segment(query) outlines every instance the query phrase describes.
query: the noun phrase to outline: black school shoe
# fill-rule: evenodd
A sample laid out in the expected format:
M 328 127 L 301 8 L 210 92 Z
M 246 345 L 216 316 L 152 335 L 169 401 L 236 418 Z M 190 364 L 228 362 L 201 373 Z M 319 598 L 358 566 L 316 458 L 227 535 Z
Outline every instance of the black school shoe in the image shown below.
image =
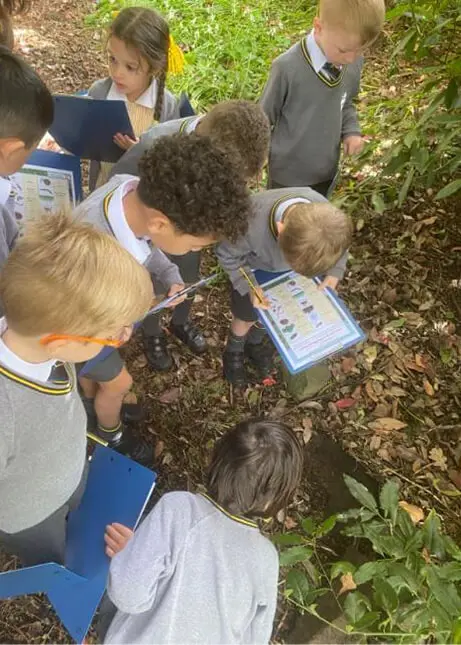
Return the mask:
M 143 335 L 143 342 L 144 352 L 148 363 L 152 370 L 157 371 L 167 371 L 172 367 L 173 363 L 172 359 L 168 351 L 167 344 L 167 340 L 163 331 L 160 335 L 154 336 Z
M 258 376 L 261 381 L 271 377 L 275 368 L 274 364 L 275 348 L 267 336 L 261 342 L 256 344 L 252 343 L 245 343 L 244 354 L 256 371 Z
M 152 467 L 154 463 L 154 448 L 144 440 L 134 436 L 130 428 L 122 424 L 119 430 L 112 432 L 107 432 L 98 427 L 92 432 L 96 437 L 107 443 L 108 447 L 128 457 L 142 465 Z
M 122 423 L 131 424 L 139 423 L 145 419 L 145 412 L 143 407 L 138 403 L 123 403 L 121 410 L 121 417 Z M 83 403 L 87 414 L 87 427 L 89 432 L 94 432 L 95 428 L 97 428 L 97 419 L 94 407 L 94 399 L 90 399 L 82 398 Z
M 207 351 L 208 347 L 205 339 L 199 328 L 194 325 L 191 321 L 187 320 L 183 325 L 178 325 L 171 322 L 169 328 L 170 332 L 182 342 L 196 355 L 200 355 Z
M 248 379 L 245 367 L 245 356 L 243 351 L 231 352 L 226 350 L 223 354 L 223 376 L 229 383 L 236 387 L 244 387 L 248 384 Z

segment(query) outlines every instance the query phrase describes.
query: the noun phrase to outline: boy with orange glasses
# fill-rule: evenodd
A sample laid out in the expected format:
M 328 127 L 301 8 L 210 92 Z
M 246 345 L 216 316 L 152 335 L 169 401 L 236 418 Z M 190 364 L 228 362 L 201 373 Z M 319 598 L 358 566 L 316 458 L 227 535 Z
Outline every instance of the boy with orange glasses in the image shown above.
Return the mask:
M 63 562 L 66 538 L 66 516 L 78 504 L 85 486 L 86 442 L 86 415 L 76 387 L 77 380 L 73 363 L 89 360 L 99 353 L 102 345 L 119 345 L 131 335 L 132 324 L 147 314 L 154 293 L 149 273 L 115 239 L 87 224 L 79 223 L 66 214 L 51 215 L 46 214 L 33 223 L 11 253 L 0 274 L 0 295 L 6 316 L 0 319 L 0 546 L 20 557 L 26 566 L 48 561 Z

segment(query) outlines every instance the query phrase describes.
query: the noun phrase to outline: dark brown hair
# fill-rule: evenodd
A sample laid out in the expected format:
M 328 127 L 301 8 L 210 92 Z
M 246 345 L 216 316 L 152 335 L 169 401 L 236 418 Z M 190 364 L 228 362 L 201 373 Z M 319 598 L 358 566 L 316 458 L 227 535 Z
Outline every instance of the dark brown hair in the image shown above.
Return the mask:
M 23 60 L 5 47 L 0 46 L 0 139 L 10 137 L 20 139 L 28 149 L 40 140 L 52 123 L 54 114 L 54 106 L 52 96 L 44 83 L 32 68 Z
M 251 419 L 240 423 L 221 438 L 216 444 L 208 471 L 207 484 L 208 492 L 213 499 L 231 513 L 248 517 L 272 517 L 288 504 L 301 480 L 303 465 L 303 451 L 295 434 L 288 426 L 276 421 Z
M 200 121 L 197 131 L 210 137 L 216 145 L 220 147 L 237 166 L 246 181 L 257 177 L 266 161 L 269 153 L 270 133 L 270 122 L 259 104 L 245 100 L 229 100 L 220 103 L 213 107 Z
M 160 14 L 153 10 L 141 7 L 129 7 L 121 10 L 109 28 L 109 38 L 113 36 L 124 42 L 127 46 L 137 50 L 139 56 L 147 61 L 151 74 L 158 80 L 157 97 L 154 112 L 154 119 L 160 122 L 167 74 L 168 62 L 169 40 L 170 36 L 168 24 Z
M 207 137 L 192 133 L 179 133 L 158 138 L 151 147 L 141 158 L 139 165 L 139 181 L 137 192 L 140 199 L 147 207 L 160 211 L 169 218 L 180 233 L 196 236 L 212 235 L 214 239 L 234 241 L 246 233 L 252 211 L 248 192 L 245 181 L 235 166 L 219 148 Z

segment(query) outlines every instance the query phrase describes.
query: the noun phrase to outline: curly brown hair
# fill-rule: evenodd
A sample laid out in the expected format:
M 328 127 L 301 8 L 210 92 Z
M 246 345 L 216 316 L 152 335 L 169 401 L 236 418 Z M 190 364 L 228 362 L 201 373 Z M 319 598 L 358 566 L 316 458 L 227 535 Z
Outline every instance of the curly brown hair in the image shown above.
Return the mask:
M 180 232 L 196 236 L 212 235 L 215 239 L 223 239 L 234 241 L 246 233 L 251 210 L 249 195 L 245 181 L 234 164 L 228 159 L 225 153 L 214 145 L 210 138 L 193 133 L 180 133 L 161 137 L 154 144 L 142 157 L 139 164 L 139 173 L 140 179 L 137 190 L 140 200 L 148 207 L 160 211 L 169 218 Z
M 259 104 L 245 100 L 229 100 L 220 103 L 212 108 L 201 120 L 196 130 L 202 135 L 209 136 L 217 146 L 221 148 L 237 166 L 247 181 L 257 176 L 262 169 L 268 157 L 270 140 L 270 124 L 268 119 Z

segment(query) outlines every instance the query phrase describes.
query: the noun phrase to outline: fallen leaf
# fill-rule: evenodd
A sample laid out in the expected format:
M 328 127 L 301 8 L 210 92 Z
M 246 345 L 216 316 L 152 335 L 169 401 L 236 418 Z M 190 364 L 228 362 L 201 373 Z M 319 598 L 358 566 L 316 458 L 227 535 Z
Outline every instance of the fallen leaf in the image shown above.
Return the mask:
M 376 345 L 369 345 L 364 348 L 363 353 L 365 356 L 366 362 L 371 366 L 376 359 L 377 357 L 377 349 Z
M 155 459 L 158 459 L 162 454 L 164 450 L 165 445 L 163 441 L 162 440 L 158 440 L 156 443 L 154 453 Z
M 380 448 L 377 452 L 377 454 L 382 460 L 390 462 L 391 461 L 391 457 L 388 450 L 385 448 Z
M 418 524 L 420 522 L 424 520 L 424 514 L 423 510 L 419 507 L 415 505 L 410 504 L 404 501 L 400 501 L 399 504 L 400 508 L 401 508 L 409 514 L 411 519 L 414 524 Z
M 378 398 L 375 392 L 373 387 L 373 383 L 371 381 L 367 381 L 365 385 L 365 390 L 368 396 L 373 402 L 377 403 L 379 399 Z
M 164 465 L 168 465 L 173 461 L 173 457 L 172 453 L 168 452 L 165 452 L 163 456 L 162 462 Z
M 370 450 L 376 451 L 380 448 L 382 440 L 380 436 L 376 434 L 371 437 L 371 438 L 369 446 Z
M 450 479 L 455 485 L 458 489 L 461 489 L 461 472 L 453 469 L 451 470 L 450 470 L 448 474 Z
M 341 362 L 341 368 L 344 374 L 347 374 L 351 372 L 354 368 L 356 364 L 355 358 L 351 357 L 344 357 Z
M 284 522 L 285 527 L 287 530 L 291 530 L 297 526 L 298 526 L 298 522 L 292 518 L 293 517 L 287 515 Z
M 368 427 L 376 431 L 382 431 L 386 432 L 393 431 L 397 431 L 407 427 L 407 424 L 397 419 L 389 417 L 382 417 L 368 424 Z
M 319 402 L 315 401 L 305 401 L 299 405 L 299 408 L 306 409 L 312 409 L 320 411 L 324 410 L 322 406 Z
M 352 407 L 356 404 L 356 400 L 352 398 L 345 398 L 339 400 L 335 402 L 336 407 L 340 410 L 344 410 Z
M 340 579 L 342 585 L 338 595 L 340 595 L 346 592 L 346 591 L 350 591 L 356 589 L 357 587 L 356 583 L 354 581 L 352 573 L 348 572 L 350 573 L 343 574 Z
M 425 391 L 428 396 L 433 397 L 435 393 L 434 389 L 431 383 L 426 379 L 424 379 L 423 382 L 423 386 Z
M 175 402 L 179 399 L 180 393 L 180 389 L 181 388 L 175 387 L 162 393 L 158 398 L 159 402 L 167 404 L 170 404 Z
M 432 448 L 429 452 L 429 457 L 434 463 L 434 465 L 444 471 L 447 470 L 447 459 L 443 452 L 442 448 L 435 447 L 437 448 Z
M 404 397 L 408 394 L 406 392 L 403 388 L 396 386 L 392 386 L 388 391 L 391 396 L 398 397 Z

